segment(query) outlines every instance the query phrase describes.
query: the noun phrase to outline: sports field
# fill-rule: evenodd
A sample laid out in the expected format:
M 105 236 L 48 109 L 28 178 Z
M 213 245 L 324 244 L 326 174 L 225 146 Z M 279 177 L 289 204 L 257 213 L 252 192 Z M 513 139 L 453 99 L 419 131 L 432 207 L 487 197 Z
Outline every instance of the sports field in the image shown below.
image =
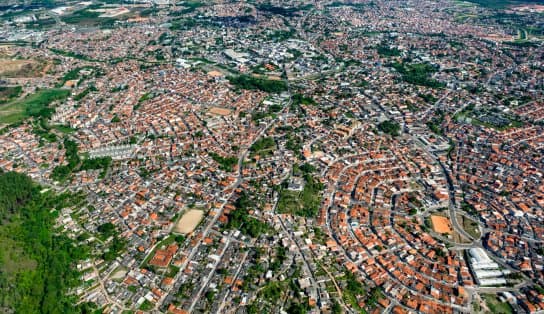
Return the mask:
M 441 216 L 435 215 L 431 215 L 431 219 L 434 231 L 441 234 L 446 233 L 450 234 L 453 232 L 449 218 Z
M 192 232 L 198 225 L 204 216 L 204 212 L 201 210 L 192 209 L 184 214 L 175 226 L 174 231 L 183 234 L 187 234 Z

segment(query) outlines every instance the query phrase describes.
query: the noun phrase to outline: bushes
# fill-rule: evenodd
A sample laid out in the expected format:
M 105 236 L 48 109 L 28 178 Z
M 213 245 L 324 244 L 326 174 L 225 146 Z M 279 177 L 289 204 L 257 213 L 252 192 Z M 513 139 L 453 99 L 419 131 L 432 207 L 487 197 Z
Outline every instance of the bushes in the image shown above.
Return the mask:
M 13 98 L 15 98 L 19 96 L 22 92 L 22 87 L 20 86 L 9 87 L 7 86 L 0 86 L 0 104 L 4 103 Z
M 238 162 L 238 158 L 234 157 L 224 157 L 218 155 L 218 154 L 211 152 L 213 153 L 209 153 L 213 160 L 220 164 L 220 169 L 230 172 L 233 171 L 233 166 L 237 164 Z
M 381 45 L 376 48 L 379 55 L 383 57 L 388 57 L 399 56 L 401 55 L 401 51 L 399 49 L 395 48 L 388 48 L 390 47 L 383 45 Z
M 70 176 L 72 172 L 87 170 L 92 170 L 103 169 L 103 170 L 99 177 L 103 178 L 106 174 L 107 170 L 111 164 L 113 158 L 109 157 L 104 157 L 92 158 L 81 160 L 78 154 L 78 147 L 76 142 L 66 139 L 64 141 L 65 154 L 65 158 L 68 162 L 68 165 L 60 165 L 54 168 L 52 173 L 51 178 L 58 181 L 64 181 Z

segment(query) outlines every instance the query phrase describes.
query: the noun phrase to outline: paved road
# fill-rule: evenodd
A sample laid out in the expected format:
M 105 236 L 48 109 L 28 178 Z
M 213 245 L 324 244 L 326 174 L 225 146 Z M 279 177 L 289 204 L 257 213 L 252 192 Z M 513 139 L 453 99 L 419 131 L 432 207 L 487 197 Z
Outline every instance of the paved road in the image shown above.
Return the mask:
M 221 260 L 223 256 L 227 250 L 229 245 L 230 245 L 230 236 L 231 234 L 228 235 L 224 248 L 222 250 L 218 260 L 214 263 L 213 267 L 210 271 L 204 282 L 201 286 L 195 297 L 194 297 L 188 310 L 189 313 L 191 313 L 196 305 L 200 300 L 203 291 L 208 287 L 209 283 L 214 275 L 218 265 L 221 263 Z
M 244 265 L 247 258 L 249 254 L 249 251 L 246 251 L 241 261 L 239 266 L 236 271 L 236 272 L 233 277 L 233 283 L 235 283 L 241 270 Z M 224 307 L 226 303 L 226 301 L 232 289 L 229 289 L 225 294 L 222 300 L 219 305 L 218 310 L 217 308 L 216 314 L 221 314 Z
M 237 165 L 237 173 L 238 171 L 237 179 L 234 183 L 227 187 L 224 191 L 232 191 L 225 197 L 223 202 L 210 222 L 206 226 L 202 233 L 200 239 L 191 250 L 184 263 L 180 266 L 180 270 L 173 279 L 174 284 L 170 288 L 169 287 L 155 305 L 154 310 L 157 310 L 162 307 L 169 294 L 176 288 L 178 287 L 178 283 L 183 273 L 183 271 L 194 257 L 203 241 L 212 228 L 216 223 L 218 219 L 223 213 L 224 208 L 232 198 L 234 196 L 236 188 L 242 183 L 243 179 L 242 171 L 243 167 L 243 163 L 248 153 L 251 146 L 257 141 L 279 120 L 279 115 L 262 129 L 248 146 L 243 149 L 239 157 Z M 291 104 L 291 98 L 280 112 L 280 113 L 284 113 Z

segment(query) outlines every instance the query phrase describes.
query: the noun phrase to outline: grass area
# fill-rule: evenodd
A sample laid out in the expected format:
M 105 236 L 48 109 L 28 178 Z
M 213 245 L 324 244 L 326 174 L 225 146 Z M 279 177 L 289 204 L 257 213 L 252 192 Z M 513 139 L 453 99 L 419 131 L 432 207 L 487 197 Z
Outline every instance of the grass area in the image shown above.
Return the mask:
M 488 312 L 495 314 L 509 314 L 513 313 L 513 310 L 510 304 L 501 302 L 497 297 L 496 295 L 486 294 L 482 295 L 482 296 L 486 303 L 486 304 L 490 311 Z
M 510 124 L 508 125 L 498 125 L 481 121 L 473 118 L 472 121 L 471 119 L 473 125 L 477 125 L 495 129 L 499 131 L 503 131 L 512 128 L 518 128 L 524 125 L 523 122 L 515 120 L 510 120 Z
M 49 48 L 50 51 L 56 54 L 60 55 L 77 59 L 81 60 L 90 61 L 99 61 L 101 60 L 96 60 L 84 55 L 70 51 L 62 50 L 53 48 Z
M 65 134 L 70 134 L 75 132 L 77 130 L 66 125 L 54 125 L 53 128 L 58 131 Z
M 0 106 L 0 125 L 5 124 L 14 124 L 21 121 L 25 118 L 24 109 L 24 104 L 18 102 L 13 103 L 4 106 Z
M 253 157 L 257 155 L 262 156 L 260 157 L 271 155 L 273 154 L 273 150 L 276 148 L 276 144 L 273 138 L 271 137 L 267 137 L 260 139 L 253 144 L 250 148 L 250 157 Z
M 99 17 L 102 13 L 94 11 L 92 10 L 100 7 L 99 3 L 84 9 L 75 11 L 71 14 L 66 16 L 61 17 L 62 21 L 68 24 L 78 25 L 83 26 L 91 26 L 95 27 L 108 28 L 113 27 L 116 21 L 125 19 L 129 16 L 133 16 L 135 14 L 129 13 L 125 14 L 114 17 Z
M 29 29 L 37 29 L 50 28 L 56 25 L 56 21 L 54 19 L 50 18 L 47 18 L 43 19 L 39 19 L 36 21 L 25 23 L 25 27 Z
M 0 107 L 0 124 L 12 124 L 20 122 L 26 118 L 31 117 L 50 117 L 54 110 L 48 106 L 55 101 L 61 101 L 68 97 L 70 91 L 62 89 L 43 89 L 22 99 L 15 100 Z
M 154 306 L 150 301 L 146 300 L 141 304 L 141 305 L 139 309 L 143 311 L 148 311 L 152 310 Z
M 462 216 L 462 225 L 464 230 L 473 237 L 477 239 L 481 236 L 478 226 L 478 223 L 464 216 Z
M 182 10 L 181 9 L 181 14 L 186 14 L 193 13 L 197 9 L 201 7 L 205 6 L 205 2 L 190 0 L 192 1 L 183 1 L 182 6 L 186 8 Z
M 474 19 L 478 17 L 477 15 L 471 14 L 459 14 L 455 16 L 455 20 L 459 22 L 463 22 L 469 19 Z
M 524 125 L 523 121 L 518 120 L 519 117 L 512 115 L 499 114 L 488 110 L 487 111 L 475 110 L 474 106 L 469 106 L 460 112 L 455 115 L 454 119 L 459 122 L 466 122 L 476 126 L 480 126 L 488 128 L 492 128 L 499 131 L 503 131 L 512 128 L 518 128 Z M 482 120 L 488 119 L 488 116 L 492 116 L 493 114 L 501 119 L 491 123 Z

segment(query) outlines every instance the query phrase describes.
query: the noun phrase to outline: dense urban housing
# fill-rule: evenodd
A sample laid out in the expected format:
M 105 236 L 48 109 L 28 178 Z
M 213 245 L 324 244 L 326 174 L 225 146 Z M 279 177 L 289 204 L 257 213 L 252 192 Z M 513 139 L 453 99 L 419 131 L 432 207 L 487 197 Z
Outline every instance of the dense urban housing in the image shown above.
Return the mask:
M 0 313 L 289 313 L 544 313 L 544 1 L 536 0 L 4 0 L 0 5 Z

